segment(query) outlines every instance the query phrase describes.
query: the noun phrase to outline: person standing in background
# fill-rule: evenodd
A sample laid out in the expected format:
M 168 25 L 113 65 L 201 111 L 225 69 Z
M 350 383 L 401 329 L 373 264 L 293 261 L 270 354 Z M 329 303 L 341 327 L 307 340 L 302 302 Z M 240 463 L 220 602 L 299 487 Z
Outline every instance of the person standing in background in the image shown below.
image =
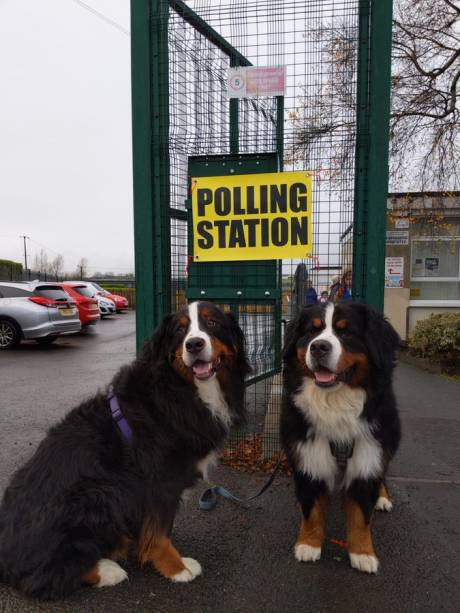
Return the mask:
M 345 271 L 340 279 L 335 279 L 332 284 L 329 296 L 329 300 L 332 302 L 338 302 L 342 300 L 352 300 L 352 293 L 351 289 L 352 285 L 352 272 L 351 268 L 346 270 Z
M 305 306 L 313 305 L 317 303 L 318 300 L 317 293 L 313 285 L 311 280 L 307 280 L 307 289 L 305 295 Z

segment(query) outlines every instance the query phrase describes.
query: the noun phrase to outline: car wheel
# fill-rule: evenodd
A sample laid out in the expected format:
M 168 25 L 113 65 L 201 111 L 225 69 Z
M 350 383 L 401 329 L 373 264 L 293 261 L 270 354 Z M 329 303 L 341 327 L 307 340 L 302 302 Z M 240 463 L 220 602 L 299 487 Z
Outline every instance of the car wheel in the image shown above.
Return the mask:
M 4 350 L 11 349 L 17 346 L 20 340 L 20 333 L 18 329 L 14 323 L 8 320 L 0 319 L 0 350 Z
M 35 339 L 37 343 L 38 343 L 41 345 L 49 345 L 56 341 L 57 340 L 57 336 L 47 336 L 49 337 L 44 337 Z

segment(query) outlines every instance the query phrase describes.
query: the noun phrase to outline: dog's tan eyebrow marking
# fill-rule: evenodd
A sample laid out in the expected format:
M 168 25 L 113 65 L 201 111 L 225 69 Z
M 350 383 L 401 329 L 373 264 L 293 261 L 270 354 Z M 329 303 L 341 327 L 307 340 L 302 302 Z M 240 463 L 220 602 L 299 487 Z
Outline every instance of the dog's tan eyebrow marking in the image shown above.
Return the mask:
M 203 317 L 201 318 L 207 319 L 212 316 L 211 310 L 208 308 L 206 307 L 201 309 L 200 314 Z
M 186 327 L 189 325 L 189 321 L 188 317 L 184 316 L 182 316 L 179 320 L 179 326 Z
M 323 327 L 323 323 L 321 319 L 319 318 L 315 318 L 312 320 L 312 324 L 314 328 L 319 328 Z
M 335 322 L 335 327 L 339 329 L 343 329 L 347 328 L 348 324 L 348 321 L 345 319 L 341 319 Z

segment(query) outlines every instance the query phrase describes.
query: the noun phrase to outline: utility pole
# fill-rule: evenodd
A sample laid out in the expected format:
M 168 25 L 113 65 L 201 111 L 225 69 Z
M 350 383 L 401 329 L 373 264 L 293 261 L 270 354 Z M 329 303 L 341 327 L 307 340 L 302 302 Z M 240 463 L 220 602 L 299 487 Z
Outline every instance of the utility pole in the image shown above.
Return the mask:
M 28 269 L 27 262 L 27 253 L 26 240 L 31 238 L 25 235 L 20 235 L 20 238 L 23 238 L 24 248 L 24 269 L 25 271 Z

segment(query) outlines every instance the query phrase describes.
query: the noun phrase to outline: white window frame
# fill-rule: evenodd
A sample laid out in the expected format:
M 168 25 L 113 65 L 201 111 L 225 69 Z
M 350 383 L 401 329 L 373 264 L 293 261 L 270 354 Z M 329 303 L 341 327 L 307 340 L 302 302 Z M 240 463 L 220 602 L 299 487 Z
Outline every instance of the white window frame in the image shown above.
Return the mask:
M 460 236 L 453 236 L 449 237 L 423 237 L 415 238 L 411 239 L 410 260 L 410 282 L 453 282 L 460 281 L 460 248 L 459 253 L 458 272 L 457 276 L 451 277 L 443 277 L 431 276 L 427 277 L 417 276 L 416 277 L 412 276 L 412 269 L 413 253 L 414 243 L 423 241 L 427 242 L 450 241 L 454 240 L 460 243 Z

